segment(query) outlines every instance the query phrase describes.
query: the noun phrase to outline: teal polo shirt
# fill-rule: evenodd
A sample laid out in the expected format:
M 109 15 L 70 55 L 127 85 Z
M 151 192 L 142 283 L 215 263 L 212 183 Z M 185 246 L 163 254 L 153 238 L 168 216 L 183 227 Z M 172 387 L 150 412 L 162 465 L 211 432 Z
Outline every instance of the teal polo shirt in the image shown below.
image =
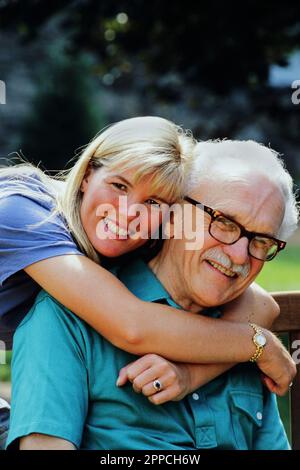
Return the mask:
M 279 416 L 275 397 L 263 388 L 256 367 L 249 363 L 238 366 L 178 402 L 171 402 L 158 406 L 151 404 L 146 397 L 133 391 L 131 383 L 119 388 L 115 385 L 120 369 L 138 357 L 116 348 L 43 290 L 38 296 L 34 305 L 17 330 L 14 339 L 12 370 L 13 384 L 11 421 L 8 439 L 8 446 L 22 436 L 32 433 L 43 433 L 71 441 L 77 448 L 105 450 L 122 449 L 158 450 L 232 449 L 288 449 L 289 445 Z M 114 271 L 134 294 L 146 301 L 174 303 L 158 279 L 143 261 L 137 259 L 128 266 L 119 268 Z

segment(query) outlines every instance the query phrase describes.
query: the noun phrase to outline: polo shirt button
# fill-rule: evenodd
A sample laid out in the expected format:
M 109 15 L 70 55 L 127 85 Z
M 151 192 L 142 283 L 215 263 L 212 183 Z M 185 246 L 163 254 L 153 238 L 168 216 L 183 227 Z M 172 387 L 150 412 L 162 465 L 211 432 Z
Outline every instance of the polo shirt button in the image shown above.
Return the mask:
M 256 416 L 258 420 L 262 420 L 263 416 L 261 412 L 257 412 L 256 415 Z
M 197 393 L 193 393 L 192 396 L 193 399 L 195 400 L 199 400 L 199 395 Z

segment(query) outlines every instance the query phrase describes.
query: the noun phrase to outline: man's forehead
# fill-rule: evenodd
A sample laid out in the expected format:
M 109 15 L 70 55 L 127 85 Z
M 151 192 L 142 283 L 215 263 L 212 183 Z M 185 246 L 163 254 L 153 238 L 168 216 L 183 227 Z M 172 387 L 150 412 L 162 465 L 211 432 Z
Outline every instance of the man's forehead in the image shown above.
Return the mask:
M 194 191 L 192 197 L 203 204 L 215 209 L 219 210 L 232 219 L 244 225 L 250 230 L 273 234 L 278 230 L 282 220 L 284 208 L 284 202 L 282 194 L 278 186 L 264 177 L 255 179 L 250 178 L 239 181 L 232 179 L 221 182 L 217 180 L 211 183 L 206 182 Z
M 230 206 L 238 205 L 241 200 L 247 200 L 252 204 L 260 205 L 261 199 L 265 201 L 271 198 L 282 204 L 284 203 L 282 193 L 280 187 L 274 182 L 264 175 L 256 175 L 252 173 L 238 176 L 236 175 L 231 175 L 226 178 L 216 174 L 215 177 L 210 180 L 204 180 L 193 192 L 192 196 L 206 205 L 213 204 L 215 205 Z

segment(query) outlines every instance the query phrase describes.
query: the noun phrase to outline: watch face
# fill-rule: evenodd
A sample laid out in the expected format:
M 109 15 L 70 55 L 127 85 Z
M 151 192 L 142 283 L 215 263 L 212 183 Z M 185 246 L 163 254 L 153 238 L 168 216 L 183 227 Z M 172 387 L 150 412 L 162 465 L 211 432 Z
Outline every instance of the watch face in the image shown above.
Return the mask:
M 255 342 L 256 342 L 258 346 L 262 347 L 265 346 L 266 342 L 266 338 L 263 334 L 259 333 L 258 332 L 255 336 Z

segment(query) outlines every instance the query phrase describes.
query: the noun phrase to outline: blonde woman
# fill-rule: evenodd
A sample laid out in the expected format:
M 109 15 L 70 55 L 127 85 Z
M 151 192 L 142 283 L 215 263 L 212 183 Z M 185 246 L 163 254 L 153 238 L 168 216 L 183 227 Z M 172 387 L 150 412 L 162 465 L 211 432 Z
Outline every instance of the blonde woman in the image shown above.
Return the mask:
M 191 365 L 195 363 L 234 363 L 247 360 L 242 340 L 247 334 L 251 341 L 252 331 L 247 322 L 250 311 L 252 320 L 268 328 L 278 313 L 277 306 L 268 294 L 254 286 L 230 306 L 224 309 L 225 320 L 218 320 L 178 310 L 168 306 L 144 302 L 135 297 L 117 278 L 101 265 L 101 257 L 116 258 L 146 245 L 146 237 L 130 236 L 128 228 L 134 216 L 121 208 L 120 196 L 127 196 L 128 205 L 142 204 L 147 208 L 144 217 L 148 223 L 148 237 L 157 230 L 164 216 L 164 208 L 182 195 L 184 164 L 189 158 L 195 143 L 192 137 L 170 121 L 156 117 L 140 117 L 122 121 L 107 128 L 89 144 L 71 170 L 59 179 L 51 178 L 35 167 L 26 164 L 0 169 L 0 296 L 1 338 L 8 344 L 14 330 L 30 308 L 38 292 L 42 288 L 94 328 L 114 345 L 131 353 L 146 357 L 131 374 L 122 374 L 119 385 L 129 378 L 134 383 L 135 379 L 147 370 L 147 378 L 171 371 L 172 379 L 164 390 L 149 399 L 158 404 L 170 400 L 178 399 L 212 378 L 216 372 L 208 365 Z M 280 394 L 285 386 L 278 379 L 276 385 Z M 106 204 L 111 208 L 101 213 L 97 209 Z M 98 237 L 99 227 L 108 237 Z M 172 308 L 172 323 L 167 315 Z M 181 362 L 173 365 L 168 360 Z

